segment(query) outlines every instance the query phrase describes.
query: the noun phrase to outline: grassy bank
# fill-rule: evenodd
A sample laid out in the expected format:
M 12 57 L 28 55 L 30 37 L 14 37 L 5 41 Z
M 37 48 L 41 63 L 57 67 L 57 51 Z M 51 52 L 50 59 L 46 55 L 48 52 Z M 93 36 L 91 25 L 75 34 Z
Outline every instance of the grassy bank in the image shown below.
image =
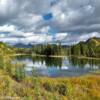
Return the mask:
M 13 78 L 11 77 L 5 72 L 1 70 L 0 71 L 0 100 L 12 99 L 15 100 L 100 100 L 100 76 L 98 75 L 89 75 L 82 77 L 64 78 L 58 78 L 36 77 L 27 77 L 21 80 L 22 81 L 17 81 Z

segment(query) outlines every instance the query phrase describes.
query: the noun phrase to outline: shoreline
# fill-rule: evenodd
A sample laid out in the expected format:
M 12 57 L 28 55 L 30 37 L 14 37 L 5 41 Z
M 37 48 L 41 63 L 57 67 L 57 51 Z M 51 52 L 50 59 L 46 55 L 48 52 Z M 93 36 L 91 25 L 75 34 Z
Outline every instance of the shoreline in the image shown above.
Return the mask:
M 71 57 L 76 57 L 78 59 L 89 59 L 100 60 L 100 58 L 90 57 L 82 56 L 70 55 L 67 56 L 66 54 L 66 56 L 62 55 L 51 55 L 49 56 L 36 54 L 14 54 L 12 55 L 8 55 L 11 56 L 23 56 L 27 55 L 31 56 L 44 57 L 56 58 L 60 58 Z
M 55 58 L 60 58 L 71 57 L 75 57 L 79 59 L 91 59 L 100 60 L 100 58 L 91 57 L 81 56 L 67 55 L 69 56 L 57 55 L 52 55 L 48 57 Z M 34 56 L 42 57 L 46 57 L 48 56 L 42 55 L 31 55 Z

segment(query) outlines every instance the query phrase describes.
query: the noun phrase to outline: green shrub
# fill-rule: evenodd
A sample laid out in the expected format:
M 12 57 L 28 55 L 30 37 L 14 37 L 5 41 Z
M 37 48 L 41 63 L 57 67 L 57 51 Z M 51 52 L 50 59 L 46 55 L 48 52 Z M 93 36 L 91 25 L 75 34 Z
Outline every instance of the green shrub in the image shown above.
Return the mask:
M 61 95 L 67 95 L 67 86 L 66 88 L 65 84 L 61 84 L 63 83 L 56 85 L 56 88 L 57 92 Z
M 53 86 L 52 84 L 45 82 L 43 85 L 44 88 L 48 91 L 53 92 L 54 91 Z

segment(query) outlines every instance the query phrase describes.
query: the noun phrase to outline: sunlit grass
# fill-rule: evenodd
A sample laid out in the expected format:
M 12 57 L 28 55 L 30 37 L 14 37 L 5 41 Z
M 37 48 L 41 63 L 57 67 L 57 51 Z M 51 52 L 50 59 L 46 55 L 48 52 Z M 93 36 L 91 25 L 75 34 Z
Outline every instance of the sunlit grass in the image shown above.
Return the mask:
M 19 82 L 14 79 L 13 78 L 9 76 L 9 74 L 4 71 L 0 70 L 0 97 L 8 97 L 8 96 L 12 98 L 13 97 L 18 98 L 18 100 L 23 100 L 21 99 L 30 100 L 100 100 L 100 76 L 96 75 L 89 75 L 81 77 L 65 78 L 56 78 L 38 77 L 26 77 L 22 80 L 19 81 Z

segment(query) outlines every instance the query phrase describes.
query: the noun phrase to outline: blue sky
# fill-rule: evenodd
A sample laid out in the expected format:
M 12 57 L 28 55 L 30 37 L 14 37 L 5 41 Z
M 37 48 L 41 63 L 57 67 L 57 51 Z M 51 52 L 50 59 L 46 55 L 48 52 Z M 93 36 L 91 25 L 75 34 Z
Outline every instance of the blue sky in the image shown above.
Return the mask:
M 27 44 L 29 43 L 33 44 L 36 43 L 55 42 L 59 41 L 63 43 L 68 45 L 72 44 L 77 43 L 80 41 L 85 41 L 90 38 L 93 37 L 100 37 L 100 0 L 0 0 L 0 41 L 12 44 L 21 43 Z
M 52 13 L 48 13 L 43 15 L 43 20 L 46 21 L 50 21 L 53 17 Z

